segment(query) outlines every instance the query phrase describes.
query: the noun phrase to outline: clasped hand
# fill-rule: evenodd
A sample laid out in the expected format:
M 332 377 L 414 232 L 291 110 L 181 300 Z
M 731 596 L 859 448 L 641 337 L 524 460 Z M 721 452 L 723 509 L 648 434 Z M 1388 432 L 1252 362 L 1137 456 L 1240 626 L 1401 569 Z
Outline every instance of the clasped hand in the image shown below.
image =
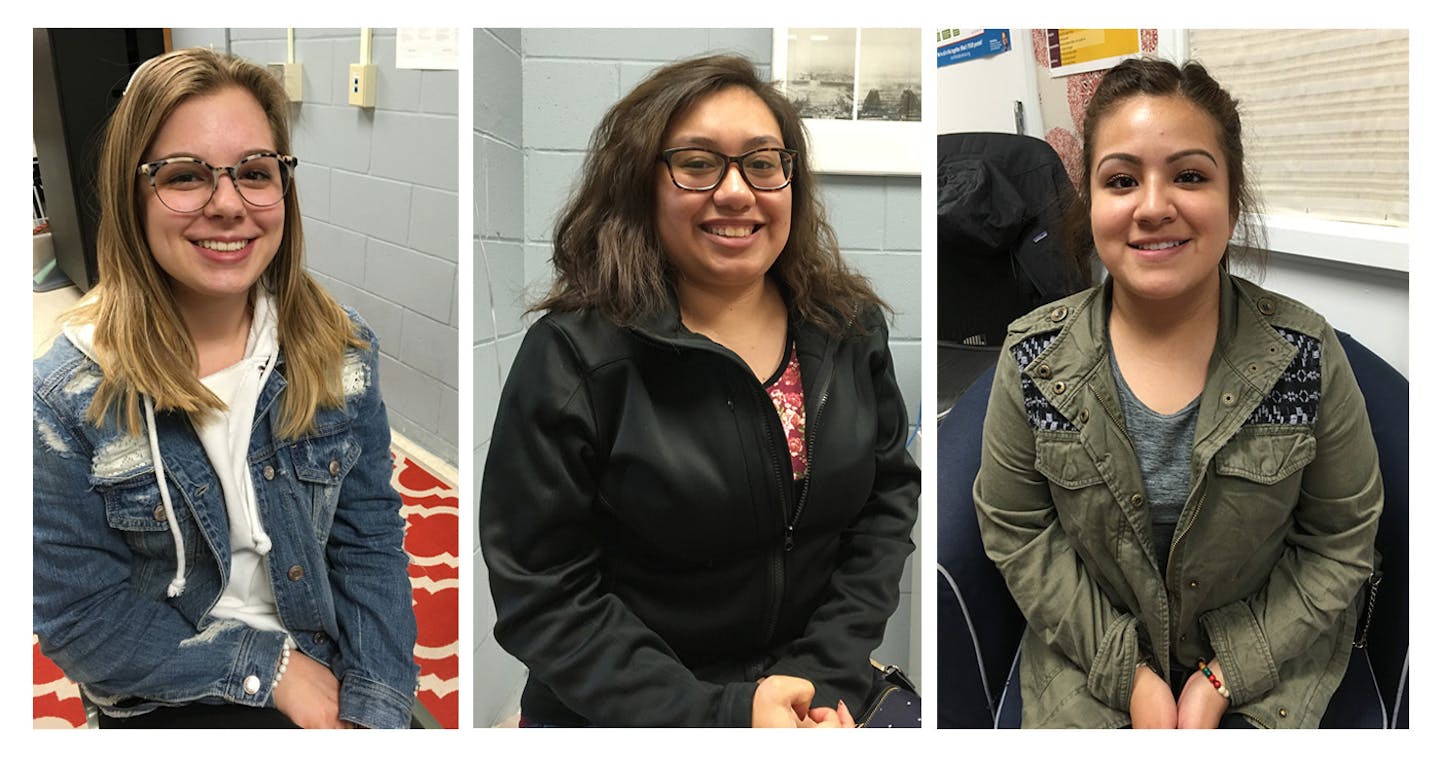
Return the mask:
M 809 707 L 815 694 L 813 683 L 801 678 L 781 675 L 773 675 L 760 679 L 752 703 L 752 727 L 799 728 L 849 728 L 856 727 L 853 718 L 844 702 L 839 702 L 837 708 L 821 707 Z
M 1189 676 L 1177 702 L 1166 682 L 1147 666 L 1140 666 L 1136 672 L 1130 702 L 1131 719 L 1133 728 L 1181 728 L 1212 729 L 1217 727 L 1228 706 L 1229 700 L 1218 693 L 1206 677 L 1198 669 Z M 1218 661 L 1212 661 L 1208 664 L 1217 677 L 1222 677 Z

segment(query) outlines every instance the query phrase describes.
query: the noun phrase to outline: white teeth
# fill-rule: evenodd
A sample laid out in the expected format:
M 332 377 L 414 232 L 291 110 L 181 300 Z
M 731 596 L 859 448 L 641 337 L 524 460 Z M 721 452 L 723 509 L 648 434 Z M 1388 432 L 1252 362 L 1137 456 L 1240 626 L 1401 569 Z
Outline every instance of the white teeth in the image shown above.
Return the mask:
M 1183 244 L 1185 240 L 1178 240 L 1174 241 L 1157 243 L 1132 245 L 1138 249 L 1147 250 L 1151 251 L 1169 249 Z
M 704 228 L 708 233 L 725 237 L 738 238 L 748 236 L 753 233 L 754 226 L 708 226 Z
M 249 242 L 245 241 L 226 242 L 211 240 L 199 240 L 194 243 L 199 246 L 216 251 L 226 252 L 237 251 L 243 248 Z

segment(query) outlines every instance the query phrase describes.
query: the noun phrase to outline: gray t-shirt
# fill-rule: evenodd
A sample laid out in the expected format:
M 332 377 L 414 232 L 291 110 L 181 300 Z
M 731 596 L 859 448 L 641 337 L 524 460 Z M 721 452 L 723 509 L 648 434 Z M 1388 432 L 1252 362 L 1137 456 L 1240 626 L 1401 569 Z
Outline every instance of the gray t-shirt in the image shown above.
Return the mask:
M 1190 488 L 1190 462 L 1199 404 L 1199 396 L 1177 412 L 1168 415 L 1154 412 L 1136 397 L 1123 378 L 1112 349 L 1110 353 L 1111 370 L 1118 388 L 1128 434 L 1135 448 L 1142 474 L 1158 564 L 1164 573 L 1174 532 Z

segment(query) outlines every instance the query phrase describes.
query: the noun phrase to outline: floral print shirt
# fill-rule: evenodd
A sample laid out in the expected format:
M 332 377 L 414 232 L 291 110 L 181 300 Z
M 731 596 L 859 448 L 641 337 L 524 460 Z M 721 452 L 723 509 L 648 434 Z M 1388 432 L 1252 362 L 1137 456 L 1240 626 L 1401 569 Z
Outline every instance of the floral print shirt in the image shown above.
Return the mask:
M 805 477 L 808 469 L 805 435 L 805 415 L 804 394 L 797 352 L 792 343 L 787 351 L 788 358 L 783 369 L 766 384 L 766 389 L 778 414 L 787 439 L 792 468 L 793 478 L 797 481 Z

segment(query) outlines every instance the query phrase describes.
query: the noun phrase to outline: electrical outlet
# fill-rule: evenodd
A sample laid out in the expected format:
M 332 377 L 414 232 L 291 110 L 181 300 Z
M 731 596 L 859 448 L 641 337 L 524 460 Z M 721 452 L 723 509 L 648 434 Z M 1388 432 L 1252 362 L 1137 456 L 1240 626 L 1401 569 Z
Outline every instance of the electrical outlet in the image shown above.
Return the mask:
M 300 102 L 302 98 L 302 86 L 303 80 L 301 63 L 270 63 L 267 67 L 274 77 L 282 84 L 288 100 L 292 102 Z
M 351 63 L 349 67 L 348 98 L 349 104 L 360 107 L 371 108 L 375 107 L 376 66 L 372 64 Z

